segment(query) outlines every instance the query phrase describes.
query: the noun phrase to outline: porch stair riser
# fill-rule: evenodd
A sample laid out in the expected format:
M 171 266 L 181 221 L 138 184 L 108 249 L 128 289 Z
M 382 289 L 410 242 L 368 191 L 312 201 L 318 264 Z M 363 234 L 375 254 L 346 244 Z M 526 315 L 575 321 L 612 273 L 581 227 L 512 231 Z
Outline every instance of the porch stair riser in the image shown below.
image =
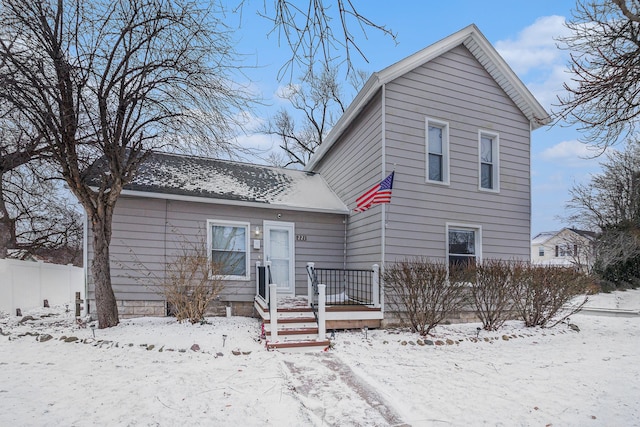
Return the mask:
M 283 308 L 278 308 L 277 313 L 277 337 L 275 341 L 273 339 L 273 325 L 267 308 L 256 302 L 256 308 L 263 319 L 266 347 L 269 350 L 277 350 L 283 352 L 311 352 L 324 351 L 331 345 L 329 340 L 319 340 L 318 333 L 318 325 L 311 309 L 307 307 Z

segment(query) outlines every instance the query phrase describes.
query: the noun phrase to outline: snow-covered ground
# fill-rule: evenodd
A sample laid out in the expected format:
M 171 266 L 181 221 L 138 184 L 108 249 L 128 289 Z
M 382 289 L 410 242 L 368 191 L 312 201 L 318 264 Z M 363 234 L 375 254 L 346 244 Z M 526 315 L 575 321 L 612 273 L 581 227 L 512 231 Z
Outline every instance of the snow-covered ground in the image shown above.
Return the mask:
M 384 426 L 391 425 L 440 426 L 498 425 L 507 426 L 640 426 L 640 316 L 617 317 L 613 311 L 574 315 L 570 320 L 581 329 L 577 333 L 563 324 L 551 329 L 527 329 L 512 321 L 497 333 L 477 332 L 477 324 L 439 326 L 428 340 L 443 345 L 429 345 L 414 334 L 398 330 L 380 330 L 337 332 L 330 352 L 311 354 L 286 354 L 266 351 L 259 339 L 259 321 L 241 317 L 210 318 L 205 325 L 178 324 L 170 318 L 125 320 L 118 327 L 100 331 L 76 326 L 72 314 L 58 307 L 24 312 L 35 319 L 19 323 L 21 318 L 0 314 L 0 426 L 264 426 Z M 591 307 L 640 311 L 640 290 L 592 296 Z

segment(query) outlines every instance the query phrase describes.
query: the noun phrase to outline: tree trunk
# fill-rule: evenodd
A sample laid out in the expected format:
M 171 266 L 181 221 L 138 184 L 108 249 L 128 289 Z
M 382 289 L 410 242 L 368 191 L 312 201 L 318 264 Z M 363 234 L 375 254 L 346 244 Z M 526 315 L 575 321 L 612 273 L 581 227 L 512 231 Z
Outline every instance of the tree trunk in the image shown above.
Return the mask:
M 119 322 L 118 310 L 115 296 L 111 285 L 110 268 L 110 259 L 109 248 L 111 232 L 111 221 L 106 221 L 105 218 L 95 218 L 100 214 L 96 214 L 91 220 L 93 236 L 93 259 L 91 264 L 95 293 L 96 309 L 100 329 L 116 326 Z
M 5 259 L 8 255 L 8 250 L 10 245 L 11 239 L 10 227 L 4 220 L 4 218 L 0 218 L 0 259 Z

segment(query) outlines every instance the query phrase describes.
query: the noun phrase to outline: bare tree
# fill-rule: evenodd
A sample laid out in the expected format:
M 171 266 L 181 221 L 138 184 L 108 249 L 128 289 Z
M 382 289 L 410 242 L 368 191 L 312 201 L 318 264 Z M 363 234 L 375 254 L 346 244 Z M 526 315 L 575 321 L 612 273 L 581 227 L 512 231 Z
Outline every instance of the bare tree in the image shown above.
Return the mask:
M 589 183 L 575 186 L 570 190 L 571 198 L 567 206 L 571 211 L 570 221 L 584 225 L 599 234 L 595 244 L 596 263 L 599 271 L 606 271 L 610 266 L 621 265 L 640 257 L 640 146 L 635 142 L 628 142 L 622 151 L 614 151 L 607 155 L 607 160 L 601 163 L 602 172 L 594 176 Z
M 73 200 L 69 200 L 60 186 L 60 181 L 52 179 L 50 168 L 40 158 L 3 174 L 0 184 L 0 209 L 5 227 L 9 230 L 1 238 L 7 249 L 13 250 L 7 257 L 23 258 L 29 255 L 36 255 L 50 262 L 79 265 L 82 260 L 83 225 L 81 215 Z
M 572 18 L 566 24 L 571 31 L 570 35 L 559 40 L 571 52 L 569 66 L 573 75 L 571 83 L 564 84 L 569 96 L 559 98 L 560 106 L 559 117 L 572 124 L 578 124 L 585 133 L 584 141 L 604 148 L 622 139 L 635 134 L 640 113 L 640 80 L 637 76 L 640 72 L 640 3 L 636 0 L 578 0 Z
M 55 182 L 49 179 L 53 171 L 45 163 L 47 155 L 47 147 L 42 138 L 30 129 L 28 122 L 23 124 L 23 117 L 17 110 L 8 108 L 0 116 L 0 259 L 9 256 L 9 249 L 15 250 L 19 256 L 40 254 L 44 250 L 60 250 L 64 248 L 79 249 L 78 242 L 82 240 L 82 228 L 79 215 L 67 201 L 59 197 Z
M 352 51 L 367 61 L 365 55 L 356 42 L 356 37 L 353 32 L 354 27 L 358 28 L 362 37 L 367 37 L 367 29 L 377 30 L 396 41 L 396 33 L 382 25 L 375 23 L 361 14 L 354 5 L 352 0 L 310 0 L 306 2 L 296 2 L 289 0 L 273 0 L 273 9 L 269 9 L 268 2 L 264 2 L 264 7 L 259 14 L 273 22 L 274 26 L 272 32 L 278 32 L 279 40 L 283 40 L 290 48 L 292 53 L 290 59 L 280 70 L 279 79 L 289 72 L 292 76 L 294 69 L 313 70 L 318 62 L 324 65 L 333 63 L 340 57 L 347 67 L 347 74 L 354 70 L 352 59 Z M 332 23 L 337 21 L 338 25 Z
M 589 230 L 600 231 L 621 224 L 640 220 L 640 145 L 635 142 L 628 142 L 622 151 L 613 151 L 606 155 L 606 160 L 601 162 L 602 172 L 593 176 L 590 182 L 574 186 L 570 191 L 571 198 L 567 205 L 572 214 L 567 219 L 573 223 L 580 224 Z
M 227 137 L 233 111 L 244 107 L 245 97 L 227 76 L 236 66 L 227 30 L 215 17 L 211 9 L 196 1 L 127 0 L 86 2 L 79 0 L 35 1 L 3 0 L 0 15 L 3 25 L 0 41 L 0 99 L 19 111 L 47 145 L 60 173 L 85 210 L 92 236 L 94 254 L 91 265 L 99 326 L 103 328 L 117 325 L 119 321 L 115 297 L 111 286 L 109 250 L 113 212 L 122 189 L 134 176 L 138 166 L 152 149 L 175 147 L 179 144 L 204 147 L 205 142 L 220 150 L 231 150 Z M 99 179 L 89 184 L 85 179 L 86 169 L 100 158 Z
M 309 72 L 301 80 L 299 84 L 290 84 L 286 86 L 281 96 L 290 102 L 294 112 L 302 113 L 301 124 L 297 123 L 292 113 L 283 107 L 269 122 L 262 132 L 276 136 L 280 141 L 280 147 L 283 152 L 283 156 L 276 154 L 271 156 L 268 160 L 273 165 L 287 167 L 292 165 L 305 166 L 312 155 L 323 142 L 326 135 L 346 109 L 348 96 L 343 84 L 338 81 L 338 68 L 326 65 L 318 73 Z M 356 90 L 360 89 L 369 75 L 365 72 L 359 70 L 351 74 L 349 82 Z

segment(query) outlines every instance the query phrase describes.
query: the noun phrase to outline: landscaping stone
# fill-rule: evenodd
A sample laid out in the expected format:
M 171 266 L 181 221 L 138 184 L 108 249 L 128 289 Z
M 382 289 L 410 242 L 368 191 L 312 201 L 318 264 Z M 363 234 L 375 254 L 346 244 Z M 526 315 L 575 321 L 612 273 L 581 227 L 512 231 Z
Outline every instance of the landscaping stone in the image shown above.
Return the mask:
M 43 334 L 39 336 L 38 336 L 36 340 L 40 342 L 45 342 L 50 340 L 53 339 L 53 336 L 49 334 Z
M 74 342 L 78 341 L 78 338 L 74 336 L 73 336 L 66 338 L 64 341 L 68 343 Z
M 200 346 L 197 344 L 193 344 L 190 348 L 191 351 L 198 352 L 200 351 Z

